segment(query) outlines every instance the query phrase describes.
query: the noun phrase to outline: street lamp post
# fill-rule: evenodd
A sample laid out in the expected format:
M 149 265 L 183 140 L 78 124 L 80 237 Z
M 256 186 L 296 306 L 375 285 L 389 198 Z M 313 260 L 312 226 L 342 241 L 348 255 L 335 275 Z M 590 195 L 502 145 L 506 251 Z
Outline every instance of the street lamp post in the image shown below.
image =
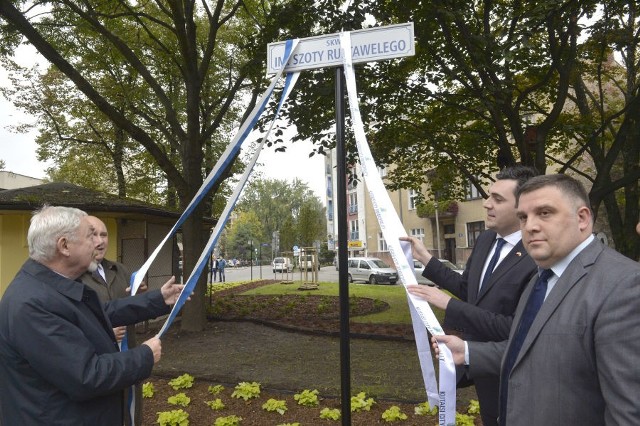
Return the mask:
M 259 271 L 260 279 L 262 279 L 262 262 L 263 262 L 261 250 L 262 246 L 266 246 L 270 244 L 267 243 L 260 243 L 258 250 L 258 259 Z

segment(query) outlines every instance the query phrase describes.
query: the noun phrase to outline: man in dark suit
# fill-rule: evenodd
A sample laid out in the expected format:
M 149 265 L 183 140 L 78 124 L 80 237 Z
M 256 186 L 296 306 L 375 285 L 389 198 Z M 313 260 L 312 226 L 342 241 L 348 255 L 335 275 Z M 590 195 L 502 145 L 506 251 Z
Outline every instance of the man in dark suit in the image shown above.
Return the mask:
M 101 302 L 105 303 L 109 301 L 130 296 L 130 280 L 131 274 L 124 264 L 111 261 L 105 258 L 109 245 L 109 236 L 105 222 L 94 216 L 87 216 L 87 220 L 94 228 L 94 232 L 100 243 L 96 248 L 96 256 L 97 270 L 93 272 L 85 271 L 80 280 L 97 292 Z M 130 404 L 131 388 L 125 391 L 125 407 L 134 406 L 134 412 L 129 415 L 125 415 L 125 426 L 131 426 L 133 417 L 133 425 L 141 426 L 142 414 L 142 383 L 137 383 L 134 388 L 134 400 L 132 405 Z M 115 327 L 113 331 L 120 345 L 126 333 L 127 339 L 127 348 L 133 348 L 137 346 L 135 325 Z M 147 289 L 144 283 L 138 288 L 138 293 L 142 293 Z
M 548 175 L 534 178 L 521 187 L 518 196 L 518 210 L 525 247 L 540 269 L 540 275 L 528 285 L 517 308 L 509 340 L 501 342 L 465 342 L 455 336 L 437 336 L 437 340 L 451 348 L 455 364 L 467 364 L 471 377 L 500 374 L 500 424 L 509 426 L 540 425 L 625 425 L 638 424 L 640 408 L 637 398 L 640 393 L 640 371 L 637 364 L 640 342 L 640 265 L 605 246 L 593 236 L 593 218 L 587 193 L 579 182 L 565 175 Z
M 132 350 L 120 353 L 112 327 L 125 325 L 167 314 L 185 286 L 176 284 L 173 277 L 158 290 L 101 304 L 95 291 L 78 281 L 83 272 L 97 270 L 95 258 L 98 241 L 84 211 L 72 208 L 47 206 L 33 216 L 27 235 L 30 256 L 9 286 L 0 301 L 0 424 L 8 425 L 123 425 L 123 390 L 150 376 L 153 365 L 161 359 L 161 341 L 155 336 Z
M 412 243 L 413 257 L 425 264 L 424 276 L 458 298 L 453 298 L 438 288 L 421 285 L 408 287 L 409 292 L 425 299 L 432 305 L 445 310 L 444 327 L 461 333 L 466 339 L 481 341 L 503 340 L 507 339 L 516 306 L 525 287 L 535 273 L 536 267 L 522 245 L 519 221 L 516 215 L 516 192 L 520 186 L 537 174 L 534 169 L 523 166 L 515 166 L 501 171 L 489 190 L 489 198 L 482 203 L 487 212 L 486 226 L 488 230 L 480 234 L 461 276 L 447 268 L 429 253 L 422 242 L 412 237 L 400 238 Z M 474 380 L 480 405 L 480 412 L 485 426 L 497 425 L 499 381 L 497 377 L 485 377 Z M 459 387 L 471 384 L 462 368 L 459 372 Z

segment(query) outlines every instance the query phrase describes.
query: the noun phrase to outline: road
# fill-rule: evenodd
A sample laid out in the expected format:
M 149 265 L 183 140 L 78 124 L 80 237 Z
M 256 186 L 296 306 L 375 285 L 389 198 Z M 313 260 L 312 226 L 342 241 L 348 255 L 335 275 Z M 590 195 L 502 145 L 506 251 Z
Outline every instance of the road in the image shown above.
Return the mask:
M 264 265 L 260 267 L 256 266 L 250 267 L 229 267 L 225 269 L 226 281 L 230 282 L 245 281 L 260 279 L 286 279 L 288 274 L 278 273 L 274 274 L 271 265 Z M 324 266 L 318 272 L 318 281 L 323 282 L 338 282 L 338 273 L 334 266 Z M 305 280 L 304 273 L 297 270 L 288 275 L 288 279 L 296 281 L 300 281 Z M 308 271 L 306 281 L 312 281 L 312 272 Z

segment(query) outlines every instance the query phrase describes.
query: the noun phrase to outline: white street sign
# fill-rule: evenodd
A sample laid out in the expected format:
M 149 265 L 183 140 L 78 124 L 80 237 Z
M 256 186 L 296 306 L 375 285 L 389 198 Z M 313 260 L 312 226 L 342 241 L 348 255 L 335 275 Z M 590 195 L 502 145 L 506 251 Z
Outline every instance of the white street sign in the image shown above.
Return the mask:
M 413 22 L 408 23 L 351 31 L 352 51 L 353 63 L 372 62 L 406 56 L 413 56 L 415 52 Z M 287 64 L 285 70 L 290 72 L 317 68 L 342 66 L 342 59 L 340 49 L 339 33 L 300 39 L 299 45 Z M 277 73 L 282 67 L 282 60 L 285 49 L 285 42 L 268 43 L 267 50 L 267 75 Z

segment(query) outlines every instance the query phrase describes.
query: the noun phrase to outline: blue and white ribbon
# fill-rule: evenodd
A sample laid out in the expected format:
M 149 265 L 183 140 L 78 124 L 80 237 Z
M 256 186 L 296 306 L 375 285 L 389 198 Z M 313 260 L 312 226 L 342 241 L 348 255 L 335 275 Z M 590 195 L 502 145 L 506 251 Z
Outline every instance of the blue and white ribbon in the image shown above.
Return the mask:
M 230 162 L 235 158 L 243 143 L 256 124 L 284 71 L 284 66 L 273 78 L 272 82 L 254 108 L 249 116 L 242 125 L 234 138 L 229 144 L 203 183 L 198 191 L 176 223 L 139 270 L 133 273 L 131 279 L 131 295 L 135 295 L 147 272 L 162 248 L 171 237 L 173 237 L 180 227 L 193 212 L 195 208 L 208 193 Z M 298 40 L 287 40 L 283 60 L 285 64 L 298 46 Z
M 354 71 L 351 56 L 351 33 L 340 33 L 340 42 L 351 116 L 362 172 L 380 227 L 403 285 L 417 284 L 413 271 L 411 253 L 405 254 L 398 237 L 406 236 L 406 232 L 396 212 L 380 177 L 366 138 L 359 108 Z M 455 368 L 451 352 L 444 344 L 439 344 L 440 358 L 440 386 L 439 391 L 431 358 L 429 340 L 425 328 L 433 335 L 443 335 L 444 332 L 428 303 L 424 300 L 414 296 L 407 292 L 418 352 L 429 403 L 439 408 L 439 425 L 455 425 L 455 387 L 456 383 Z
M 163 326 L 157 334 L 157 337 L 161 337 L 171 324 L 195 287 L 198 279 L 205 267 L 219 237 L 252 171 L 264 145 L 275 123 L 284 102 L 295 85 L 299 76 L 299 72 L 287 74 L 281 98 L 270 126 L 257 148 L 250 162 L 246 167 L 244 172 L 218 220 L 204 249 L 185 285 Z

